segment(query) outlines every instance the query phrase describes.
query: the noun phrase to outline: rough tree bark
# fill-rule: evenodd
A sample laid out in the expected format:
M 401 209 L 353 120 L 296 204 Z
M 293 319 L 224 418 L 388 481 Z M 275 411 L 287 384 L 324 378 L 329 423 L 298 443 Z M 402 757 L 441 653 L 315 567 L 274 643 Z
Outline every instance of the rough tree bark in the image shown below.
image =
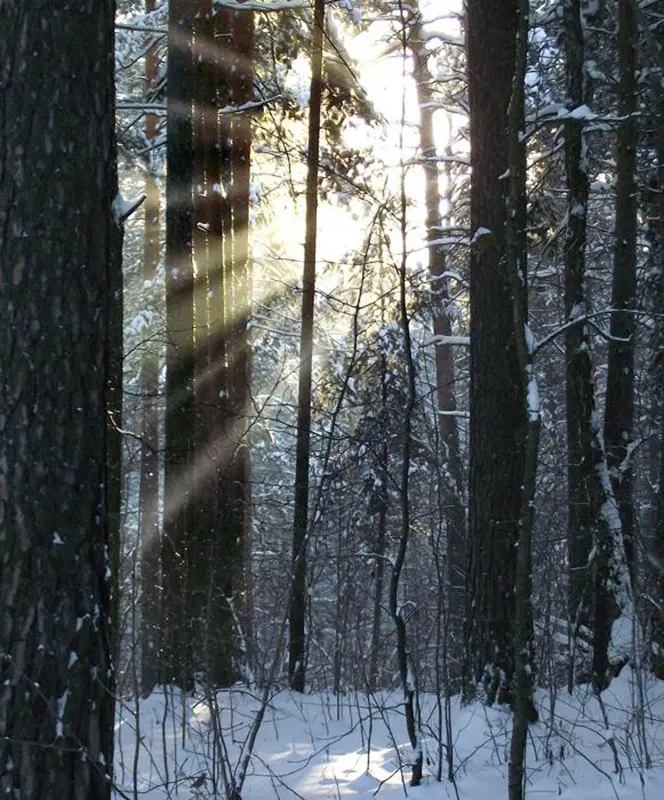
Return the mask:
M 114 2 L 110 0 L 79 2 L 76 14 L 52 4 L 8 3 L 0 4 L 0 123 L 3 132 L 0 150 L 0 608 L 0 793 L 29 800 L 47 797 L 77 800 L 110 799 L 114 711 L 112 562 L 118 534 L 120 352 L 111 351 L 121 345 L 121 232 L 112 210 L 117 191 L 114 126 Z
M 512 702 L 514 670 L 513 623 L 515 608 L 514 588 L 527 422 L 522 372 L 517 354 L 513 286 L 505 250 L 505 196 L 506 189 L 508 109 L 514 72 L 517 17 L 517 0 L 508 0 L 499 4 L 489 0 L 475 0 L 467 5 L 467 52 L 472 174 L 471 191 L 471 217 L 472 243 L 470 263 L 471 360 L 470 403 L 469 562 L 465 666 L 465 695 L 470 697 L 478 680 L 484 683 L 487 701 Z

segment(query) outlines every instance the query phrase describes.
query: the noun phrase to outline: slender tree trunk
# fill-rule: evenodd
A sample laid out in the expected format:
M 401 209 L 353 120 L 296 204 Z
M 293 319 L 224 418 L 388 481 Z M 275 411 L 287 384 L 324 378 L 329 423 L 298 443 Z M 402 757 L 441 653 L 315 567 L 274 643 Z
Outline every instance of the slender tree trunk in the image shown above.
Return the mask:
M 505 253 L 505 175 L 508 163 L 507 136 L 507 114 L 514 72 L 517 13 L 517 1 L 476 0 L 467 6 L 467 35 L 472 175 L 471 192 L 471 228 L 473 232 L 470 265 L 471 288 L 470 295 L 471 328 L 469 538 L 469 562 L 465 664 L 466 696 L 471 696 L 477 681 L 483 681 L 488 702 L 513 702 L 515 585 L 527 421 L 523 382 L 516 344 L 513 285 Z
M 614 267 L 611 304 L 614 311 L 611 321 L 611 333 L 614 338 L 609 345 L 609 351 L 604 436 L 610 476 L 620 515 L 627 563 L 633 583 L 634 575 L 634 519 L 632 462 L 630 448 L 633 439 L 634 407 L 634 350 L 636 295 L 636 271 L 637 195 L 635 179 L 636 149 L 638 142 L 636 80 L 636 54 L 637 24 L 632 0 L 618 0 L 619 19 L 618 48 L 620 80 L 618 94 L 618 112 L 621 118 L 618 128 Z
M 515 582 L 514 650 L 514 716 L 510 752 L 508 786 L 510 800 L 522 800 L 524 793 L 524 763 L 528 723 L 538 720 L 533 701 L 534 670 L 535 666 L 533 639 L 532 598 L 532 545 L 536 480 L 540 432 L 540 407 L 539 392 L 533 364 L 534 338 L 528 326 L 527 213 L 527 170 L 525 128 L 525 80 L 528 52 L 529 0 L 518 0 L 515 70 L 508 114 L 509 134 L 508 158 L 509 168 L 509 193 L 507 207 L 506 242 L 506 261 L 511 274 L 514 302 L 514 316 L 517 350 L 528 423 L 526 437 L 519 517 L 519 533 Z
M 605 641 L 615 614 L 607 590 L 603 557 L 599 557 L 610 537 L 607 521 L 602 512 L 608 500 L 599 474 L 606 464 L 603 444 L 598 427 L 591 357 L 591 338 L 586 324 L 581 322 L 568 328 L 565 335 L 566 366 L 568 470 L 568 536 L 570 655 L 568 685 L 570 692 L 575 682 L 578 657 L 577 637 L 582 626 L 591 630 L 597 650 L 596 667 L 603 676 L 608 664 L 602 664 Z M 567 226 L 565 240 L 565 310 L 569 322 L 588 313 L 585 276 L 585 254 L 589 185 L 584 152 L 583 121 L 568 120 L 565 131 L 565 159 L 567 186 Z M 567 0 L 564 11 L 568 103 L 572 109 L 586 102 L 583 91 L 585 50 L 580 0 Z M 600 628 L 595 636 L 596 616 Z
M 567 431 L 569 614 L 573 626 L 572 639 L 574 643 L 579 627 L 591 625 L 592 591 L 590 556 L 593 544 L 593 526 L 596 513 L 592 501 L 595 496 L 588 484 L 596 474 L 591 437 L 591 416 L 594 411 L 590 341 L 587 325 L 581 323 L 569 328 L 565 336 L 566 359 Z M 567 186 L 567 224 L 565 240 L 565 312 L 568 320 L 588 312 L 585 291 L 585 255 L 587 210 L 589 183 L 583 151 L 583 121 L 569 120 L 565 129 L 565 159 Z M 564 11 L 567 85 L 567 101 L 572 109 L 584 103 L 583 85 L 585 52 L 580 0 L 566 0 Z M 573 645 L 570 667 L 572 671 L 575 654 Z
M 440 208 L 440 195 L 437 156 L 434 133 L 434 114 L 433 79 L 428 66 L 428 53 L 423 35 L 421 16 L 419 10 L 411 26 L 410 38 L 420 117 L 419 131 L 420 143 L 420 156 L 423 161 L 429 270 L 432 281 L 432 296 L 434 308 L 434 336 L 448 337 L 453 333 L 449 313 L 450 302 L 449 281 L 445 276 L 446 260 L 443 246 L 434 244 L 439 238 L 442 220 Z M 463 621 L 465 609 L 466 565 L 466 519 L 463 497 L 463 475 L 457 423 L 454 413 L 438 414 L 438 423 L 442 448 L 442 488 L 446 517 L 447 559 L 449 610 L 448 652 L 455 661 L 460 662 Z M 456 410 L 454 357 L 452 345 L 437 341 L 435 345 L 436 385 L 439 412 L 452 412 Z
M 631 455 L 630 448 L 633 432 L 634 394 L 634 356 L 636 272 L 636 190 L 634 176 L 638 132 L 634 115 L 636 108 L 635 48 L 636 24 L 631 0 L 619 0 L 619 112 L 622 118 L 618 128 L 615 245 L 615 254 L 612 293 L 612 314 L 608 367 L 604 430 L 606 450 L 606 465 L 600 460 L 597 467 L 606 500 L 600 510 L 602 521 L 594 550 L 594 576 L 595 606 L 593 610 L 593 684 L 598 692 L 609 682 L 609 649 L 614 620 L 621 615 L 632 615 L 631 589 L 634 567 L 634 520 Z
M 0 7 L 0 49 L 2 150 L 0 154 L 0 503 L 0 792 L 5 797 L 95 800 L 110 798 L 114 723 L 113 610 L 119 511 L 119 437 L 121 384 L 119 374 L 121 338 L 121 233 L 112 211 L 117 186 L 114 123 L 114 3 L 109 0 L 79 2 L 76 15 L 50 4 L 4 3 Z
M 160 578 L 160 558 L 159 475 L 160 469 L 159 448 L 158 357 L 153 347 L 146 343 L 141 356 L 140 383 L 143 400 L 143 414 L 140 459 L 140 531 L 139 536 L 141 556 L 141 624 L 140 635 L 141 657 L 141 691 L 147 696 L 159 680 L 159 662 L 160 599 L 158 590 Z M 149 309 L 153 310 L 154 284 L 160 259 L 160 203 L 159 190 L 153 175 L 148 172 L 145 181 L 143 272 L 144 292 L 150 296 Z M 153 42 L 146 55 L 146 81 L 149 103 L 156 88 L 158 60 L 156 43 Z M 146 136 L 148 143 L 153 143 L 158 136 L 158 116 L 149 113 L 146 117 Z M 156 0 L 146 0 L 145 8 L 148 13 L 154 9 Z
M 655 674 L 660 678 L 664 678 L 664 321 L 661 317 L 656 321 L 655 338 L 655 355 L 652 370 L 659 409 L 659 478 L 657 496 L 655 552 L 657 557 L 656 569 L 659 607 L 654 614 L 654 639 L 655 649 L 653 663 Z M 664 305 L 664 94 L 660 88 L 656 87 L 658 113 L 657 144 L 658 172 L 657 176 L 656 231 L 658 267 L 657 282 L 657 303 L 655 307 L 661 309 Z
M 378 664 L 381 639 L 381 632 L 382 608 L 385 583 L 385 556 L 387 536 L 389 454 L 388 438 L 384 437 L 380 447 L 380 458 L 378 466 L 380 477 L 380 484 L 378 490 L 378 517 L 376 539 L 375 582 L 370 662 L 368 679 L 369 691 L 375 691 L 378 685 L 379 668 Z M 387 418 L 387 361 L 385 353 L 381 350 L 380 368 L 381 372 L 381 418 L 386 424 Z M 381 327 L 384 323 L 384 298 L 381 292 Z
M 249 232 L 251 148 L 252 136 L 251 112 L 234 113 L 231 120 L 232 155 L 233 255 L 233 316 L 231 324 L 232 356 L 230 380 L 235 452 L 231 472 L 232 516 L 235 530 L 232 584 L 230 588 L 237 603 L 238 619 L 242 624 L 244 641 L 248 646 L 251 640 L 251 466 L 247 416 L 250 397 L 252 359 L 248 321 L 251 311 L 251 268 L 249 256 Z M 234 107 L 240 107 L 253 99 L 253 58 L 254 12 L 235 10 L 233 24 L 233 47 L 236 63 L 231 86 L 231 101 Z
M 406 244 L 406 208 L 405 185 L 402 177 L 401 203 L 403 256 L 400 271 L 400 319 L 403 333 L 407 367 L 408 397 L 404 418 L 402 463 L 400 492 L 401 496 L 401 527 L 400 536 L 389 584 L 389 606 L 396 633 L 396 654 L 399 673 L 404 695 L 404 707 L 407 732 L 413 752 L 411 786 L 418 786 L 422 780 L 423 754 L 418 735 L 415 699 L 416 685 L 407 634 L 406 621 L 403 611 L 399 604 L 399 586 L 408 546 L 411 522 L 410 503 L 410 480 L 412 437 L 412 419 L 416 404 L 415 368 L 412 353 L 412 346 L 407 305 Z
M 171 0 L 169 7 L 167 144 L 166 225 L 166 322 L 167 332 L 166 363 L 165 488 L 164 529 L 162 547 L 162 574 L 163 596 L 162 682 L 179 682 L 182 686 L 191 684 L 191 654 L 187 596 L 189 553 L 190 501 L 192 486 L 195 418 L 194 413 L 194 282 L 192 252 L 193 204 L 192 195 L 193 153 L 192 143 L 193 131 L 193 5 L 192 0 Z
M 289 679 L 292 690 L 303 692 L 305 683 L 306 554 L 307 548 L 312 369 L 314 302 L 316 263 L 319 155 L 322 88 L 323 40 L 325 9 L 324 0 L 315 0 L 312 40 L 313 47 L 307 155 L 308 170 L 306 195 L 307 199 L 300 348 L 296 455 L 295 504 L 292 559 L 293 569 L 289 614 Z

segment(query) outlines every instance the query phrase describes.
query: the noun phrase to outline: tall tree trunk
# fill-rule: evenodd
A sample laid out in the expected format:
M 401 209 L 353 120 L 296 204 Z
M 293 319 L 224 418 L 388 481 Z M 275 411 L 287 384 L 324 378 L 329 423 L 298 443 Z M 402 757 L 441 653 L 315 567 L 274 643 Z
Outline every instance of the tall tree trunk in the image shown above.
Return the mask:
M 436 386 L 439 412 L 438 421 L 442 446 L 442 490 L 446 516 L 447 558 L 447 583 L 450 626 L 448 652 L 456 661 L 460 660 L 466 584 L 466 517 L 463 502 L 463 477 L 457 423 L 454 413 L 456 409 L 454 356 L 452 344 L 437 340 L 435 346 Z M 440 195 L 437 156 L 434 133 L 434 114 L 433 79 L 428 66 L 428 53 L 423 33 L 421 16 L 419 9 L 411 26 L 410 45 L 413 56 L 413 70 L 416 83 L 420 118 L 419 130 L 420 146 L 425 182 L 425 195 L 429 272 L 432 282 L 432 296 L 434 308 L 434 337 L 448 337 L 453 333 L 449 314 L 450 300 L 444 247 L 434 242 L 441 237 Z
M 660 678 L 664 678 L 664 321 L 660 316 L 656 322 L 654 348 L 656 353 L 652 367 L 652 372 L 655 383 L 655 391 L 659 408 L 659 476 L 657 496 L 655 553 L 656 557 L 657 583 L 659 607 L 654 614 L 654 652 L 653 663 L 655 674 Z M 655 308 L 661 309 L 664 305 L 664 94 L 658 85 L 655 89 L 658 112 L 657 139 L 657 188 L 655 234 L 657 245 L 657 302 Z
M 378 662 L 381 643 L 382 617 L 382 608 L 385 585 L 385 557 L 387 538 L 387 525 L 389 496 L 388 491 L 389 461 L 389 446 L 388 437 L 384 436 L 380 445 L 380 454 L 378 466 L 380 481 L 378 489 L 378 518 L 376 536 L 375 582 L 372 627 L 370 660 L 368 678 L 369 691 L 374 692 L 378 686 L 379 668 Z M 388 411 L 387 406 L 387 381 L 388 369 L 386 353 L 381 347 L 380 358 L 381 395 L 380 418 L 384 426 L 387 424 Z M 385 323 L 385 296 L 381 290 L 381 329 Z
M 524 763 L 528 724 L 538 718 L 533 703 L 534 659 L 532 605 L 532 545 L 536 480 L 541 422 L 539 392 L 533 364 L 534 338 L 528 326 L 527 211 L 527 169 L 525 127 L 525 80 L 528 52 L 529 0 L 518 0 L 515 68 L 508 114 L 509 136 L 508 154 L 509 184 L 506 231 L 506 259 L 512 282 L 514 303 L 514 319 L 518 360 L 521 373 L 522 393 L 526 405 L 527 425 L 519 517 L 519 532 L 515 584 L 514 649 L 514 716 L 510 752 L 508 786 L 510 800 L 521 800 L 524 795 Z
M 603 442 L 598 428 L 591 356 L 591 340 L 587 324 L 580 322 L 567 328 L 565 335 L 566 363 L 568 478 L 568 540 L 570 651 L 568 687 L 570 691 L 575 682 L 578 657 L 577 637 L 582 626 L 593 631 L 593 640 L 601 652 L 614 616 L 601 567 L 604 560 L 598 557 L 610 535 L 602 510 L 608 500 L 599 474 L 606 466 Z M 565 239 L 565 308 L 568 323 L 589 313 L 585 276 L 585 255 L 589 183 L 584 152 L 583 121 L 567 120 L 565 132 L 565 160 L 567 187 L 567 225 Z M 583 90 L 585 49 L 580 0 L 567 0 L 564 11 L 567 84 L 567 99 L 571 109 L 586 103 Z M 606 670 L 600 659 L 595 661 L 602 676 Z M 609 612 L 605 620 L 599 616 L 603 609 Z M 599 628 L 595 637 L 596 608 Z
M 169 7 L 168 60 L 167 67 L 168 97 L 167 122 L 166 247 L 166 324 L 167 330 L 166 363 L 165 486 L 164 530 L 162 544 L 162 589 L 163 595 L 162 682 L 179 682 L 182 686 L 191 684 L 191 654 L 187 593 L 189 555 L 190 502 L 192 487 L 195 418 L 194 413 L 194 282 L 192 252 L 193 201 L 192 196 L 193 153 L 192 142 L 193 131 L 192 104 L 194 76 L 193 61 L 193 0 L 171 0 Z
M 225 371 L 225 365 L 216 363 L 212 345 L 215 323 L 211 288 L 221 267 L 215 212 L 219 209 L 212 186 L 217 177 L 214 167 L 218 150 L 217 101 L 217 75 L 212 0 L 196 0 L 193 36 L 194 81 L 193 88 L 192 144 L 193 220 L 192 240 L 195 270 L 194 309 L 195 462 L 196 485 L 193 490 L 189 537 L 190 541 L 187 569 L 190 578 L 187 589 L 188 615 L 197 622 L 192 628 L 192 647 L 196 655 L 191 668 L 204 674 L 209 686 L 218 685 L 220 664 L 223 673 L 230 659 L 224 654 L 219 658 L 219 642 L 226 642 L 216 624 L 218 616 L 227 615 L 223 592 L 216 593 L 220 577 L 217 572 L 221 560 L 216 555 L 220 536 L 218 491 L 221 454 L 215 441 L 219 435 L 215 374 L 218 369 Z
M 413 417 L 417 403 L 415 370 L 407 302 L 407 205 L 405 185 L 405 169 L 402 162 L 400 195 L 401 233 L 401 262 L 399 270 L 399 292 L 400 322 L 403 334 L 406 363 L 407 399 L 402 433 L 403 441 L 400 494 L 401 506 L 401 524 L 400 535 L 389 584 L 389 607 L 396 634 L 396 657 L 403 694 L 407 734 L 413 751 L 411 786 L 419 786 L 422 778 L 423 758 L 422 746 L 418 734 L 415 675 L 408 640 L 406 622 L 403 608 L 399 603 L 399 591 L 401 577 L 406 558 L 411 529 L 410 483 Z M 405 102 L 402 106 L 402 132 L 405 122 Z M 403 153 L 403 140 L 400 149 Z M 404 48 L 403 58 L 407 55 Z
M 593 637 L 593 680 L 596 690 L 604 689 L 609 679 L 609 650 L 614 619 L 621 615 L 631 615 L 631 588 L 634 578 L 634 521 L 632 468 L 630 447 L 633 435 L 634 397 L 634 349 L 636 293 L 636 189 L 634 177 L 638 131 L 634 115 L 636 110 L 636 56 L 635 49 L 637 29 L 632 0 L 619 0 L 619 113 L 622 118 L 618 126 L 615 246 L 612 298 L 611 340 L 609 350 L 604 429 L 607 469 L 598 469 L 600 476 L 604 473 L 603 488 L 610 501 L 602 506 L 605 525 L 601 530 L 605 533 L 597 542 L 595 561 L 595 599 Z M 615 504 L 618 516 L 607 513 L 607 508 Z
M 232 276 L 233 314 L 231 325 L 232 348 L 230 375 L 234 455 L 230 473 L 233 528 L 235 532 L 231 543 L 234 549 L 231 591 L 237 603 L 238 621 L 242 623 L 244 643 L 248 646 L 251 641 L 251 467 L 247 417 L 250 398 L 251 374 L 251 348 L 248 322 L 251 309 L 251 268 L 249 256 L 249 229 L 251 148 L 252 136 L 251 111 L 233 113 L 231 121 L 232 156 L 233 256 Z M 253 99 L 253 54 L 254 12 L 235 10 L 233 22 L 233 47 L 236 64 L 231 83 L 231 102 L 234 107 L 241 107 Z
M 312 368 L 314 303 L 316 263 L 319 153 L 322 91 L 323 38 L 325 19 L 325 0 L 315 0 L 312 39 L 312 66 L 307 155 L 306 220 L 301 321 L 296 454 L 296 461 L 292 563 L 293 569 L 289 608 L 289 660 L 288 671 L 291 688 L 300 692 L 304 692 L 305 676 L 306 558 L 307 550 Z
M 476 0 L 467 6 L 468 87 L 469 91 L 472 176 L 471 189 L 471 228 L 473 233 L 470 263 L 471 288 L 470 293 L 471 329 L 469 535 L 469 562 L 465 666 L 466 696 L 472 695 L 476 681 L 483 681 L 488 701 L 512 702 L 514 670 L 513 622 L 515 611 L 514 589 L 527 423 L 523 383 L 516 342 L 513 286 L 505 250 L 505 175 L 508 163 L 507 114 L 514 72 L 517 17 L 517 0 L 496 3 L 491 0 Z
M 139 537 L 141 553 L 141 691 L 147 696 L 159 680 L 158 666 L 160 617 L 160 600 L 158 590 L 160 575 L 159 475 L 160 469 L 159 448 L 158 357 L 153 347 L 145 343 L 141 358 L 140 383 L 143 399 L 143 410 L 140 461 L 140 528 Z M 148 171 L 145 180 L 143 274 L 144 292 L 149 295 L 149 309 L 153 310 L 155 283 L 160 257 L 160 201 L 159 190 L 153 175 Z M 152 42 L 146 56 L 146 80 L 149 103 L 157 85 L 158 58 L 156 42 Z M 158 116 L 146 114 L 146 136 L 148 143 L 154 143 L 158 134 Z M 145 0 L 146 13 L 154 10 L 156 0 Z
M 617 165 L 614 264 L 611 305 L 614 310 L 611 321 L 612 340 L 609 344 L 609 351 L 604 436 L 611 481 L 619 509 L 627 564 L 633 581 L 634 575 L 634 517 L 632 464 L 630 448 L 633 438 L 634 396 L 634 350 L 636 295 L 636 270 L 637 196 L 635 180 L 636 150 L 638 142 L 636 80 L 636 52 L 637 24 L 632 0 L 618 0 L 619 17 L 618 48 L 620 80 L 618 94 L 618 110 L 621 120 L 618 126 L 616 164 Z
M 211 201 L 210 244 L 214 243 L 214 254 L 209 261 L 209 325 L 208 329 L 209 389 L 211 415 L 208 445 L 215 463 L 215 483 L 210 490 L 217 495 L 212 506 L 215 510 L 214 532 L 210 548 L 210 592 L 208 596 L 207 634 L 208 672 L 216 685 L 229 685 L 237 676 L 233 658 L 234 640 L 232 615 L 227 598 L 232 596 L 232 578 L 236 566 L 232 509 L 233 497 L 229 478 L 233 456 L 231 386 L 233 293 L 232 288 L 233 255 L 232 196 L 232 150 L 230 120 L 229 115 L 216 113 L 215 118 L 215 146 L 208 185 Z M 233 12 L 221 6 L 214 13 L 215 71 L 215 101 L 217 109 L 227 107 L 231 102 L 232 70 L 234 62 L 233 45 Z
M 117 193 L 114 123 L 114 3 L 110 0 L 79 2 L 76 13 L 28 3 L 0 4 L 0 59 L 2 150 L 0 157 L 0 514 L 0 792 L 7 797 L 90 800 L 110 797 L 114 715 L 112 554 L 117 551 L 119 508 L 119 377 L 121 334 L 121 233 L 111 209 Z M 54 81 L 44 81 L 44 69 Z

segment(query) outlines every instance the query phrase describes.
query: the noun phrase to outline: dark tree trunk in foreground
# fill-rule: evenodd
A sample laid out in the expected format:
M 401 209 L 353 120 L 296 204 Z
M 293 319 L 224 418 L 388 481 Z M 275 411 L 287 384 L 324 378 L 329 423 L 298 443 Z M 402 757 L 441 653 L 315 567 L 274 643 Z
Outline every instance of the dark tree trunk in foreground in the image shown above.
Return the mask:
M 523 384 L 517 349 L 512 276 L 506 259 L 505 216 L 508 111 L 514 71 L 517 16 L 517 1 L 474 0 L 467 6 L 467 33 L 472 175 L 471 194 L 471 329 L 469 531 L 469 588 L 466 636 L 466 695 L 471 695 L 475 682 L 483 681 L 488 701 L 512 702 L 514 669 L 513 624 L 515 609 L 514 593 L 527 420 Z
M 319 149 L 322 88 L 323 35 L 325 8 L 324 0 L 315 0 L 312 40 L 313 47 L 307 155 L 308 164 L 306 222 L 301 323 L 296 455 L 295 502 L 292 560 L 293 570 L 289 614 L 289 660 L 288 671 L 291 688 L 303 693 L 305 684 L 306 559 L 307 544 L 311 408 L 314 301 L 316 266 Z
M 191 0 L 170 0 L 167 78 L 168 83 L 166 217 L 166 319 L 167 335 L 166 358 L 165 495 L 162 552 L 162 682 L 188 683 L 191 662 L 189 620 L 186 595 L 188 581 L 190 510 L 193 470 L 194 430 L 194 379 L 192 223 L 193 219 L 192 192 L 192 99 L 193 85 L 192 22 L 193 8 Z
M 160 610 L 159 584 L 160 580 L 160 552 L 161 544 L 159 506 L 159 419 L 158 386 L 159 358 L 153 347 L 146 343 L 141 358 L 140 386 L 143 397 L 143 415 L 141 444 L 140 499 L 141 597 L 141 627 L 140 636 L 141 658 L 141 691 L 147 696 L 158 682 Z M 143 270 L 144 292 L 149 292 L 150 300 L 154 300 L 154 284 L 160 259 L 160 200 L 158 187 L 152 174 L 146 174 L 145 189 Z M 156 88 L 158 59 L 156 43 L 153 43 L 146 55 L 146 81 L 149 103 Z M 147 142 L 153 142 L 158 136 L 158 116 L 147 114 L 145 124 Z M 156 0 L 145 0 L 146 12 L 153 11 Z M 154 307 L 150 301 L 150 311 Z
M 113 45 L 114 3 L 110 0 L 79 2 L 75 15 L 50 4 L 2 3 L 0 9 L 0 64 L 2 147 L 0 154 L 0 606 L 0 794 L 24 799 L 97 800 L 110 797 L 110 773 L 113 756 L 114 689 L 112 657 L 113 553 L 117 551 L 118 490 L 118 441 L 118 367 L 121 355 L 110 350 L 121 341 L 121 235 L 111 209 L 118 188 L 115 169 Z

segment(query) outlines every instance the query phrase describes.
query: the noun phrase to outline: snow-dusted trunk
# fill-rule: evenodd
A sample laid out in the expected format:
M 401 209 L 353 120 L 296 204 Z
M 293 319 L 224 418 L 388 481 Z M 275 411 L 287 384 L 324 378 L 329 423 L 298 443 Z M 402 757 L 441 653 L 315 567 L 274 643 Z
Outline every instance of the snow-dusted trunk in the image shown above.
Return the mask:
M 160 470 L 159 445 L 158 356 L 152 347 L 146 345 L 141 356 L 140 379 L 143 408 L 140 459 L 140 527 L 139 536 L 141 556 L 141 622 L 140 637 L 141 659 L 141 691 L 147 696 L 158 681 L 158 665 L 160 614 L 159 592 L 160 566 L 159 476 Z M 159 189 L 152 174 L 148 172 L 145 179 L 143 270 L 144 292 L 149 296 L 148 307 L 152 311 L 154 304 L 155 281 L 160 259 L 160 200 Z M 146 55 L 146 83 L 149 103 L 157 86 L 158 53 L 156 43 L 152 43 Z M 148 113 L 145 122 L 145 131 L 148 142 L 154 142 L 158 134 L 158 116 Z M 145 8 L 148 13 L 155 8 L 155 0 L 146 0 Z
M 513 634 L 514 661 L 513 700 L 514 717 L 510 751 L 508 786 L 510 800 L 520 800 L 524 795 L 524 762 L 528 724 L 537 719 L 533 701 L 534 661 L 532 603 L 532 549 L 536 480 L 540 434 L 540 399 L 533 363 L 534 338 L 528 326 L 528 245 L 526 233 L 527 172 L 525 126 L 525 78 L 528 52 L 529 0 L 519 0 L 517 23 L 515 33 L 516 43 L 515 66 L 508 115 L 508 187 L 506 233 L 506 261 L 512 284 L 514 321 L 517 355 L 527 420 L 523 474 L 519 484 L 521 493 L 518 523 L 518 544 L 516 564 Z
M 423 35 L 421 16 L 418 11 L 411 26 L 409 41 L 413 57 L 413 73 L 416 83 L 420 118 L 419 127 L 420 149 L 425 181 L 426 229 L 429 274 L 432 280 L 433 322 L 435 337 L 450 337 L 452 332 L 450 315 L 449 279 L 445 278 L 446 262 L 444 247 L 434 243 L 440 236 L 441 221 L 439 176 L 434 131 L 434 111 L 433 79 L 428 64 L 428 53 Z M 463 496 L 463 475 L 456 415 L 452 413 L 438 414 L 441 445 L 441 489 L 446 517 L 447 559 L 447 595 L 449 610 L 448 652 L 455 662 L 460 662 L 465 596 L 466 572 L 466 517 Z M 452 412 L 456 411 L 454 345 L 438 343 L 435 346 L 437 407 L 439 411 Z
M 594 652 L 594 677 L 597 684 L 603 684 L 608 666 L 608 640 L 616 609 L 608 595 L 606 550 L 610 536 L 604 510 L 607 499 L 600 475 L 605 456 L 601 433 L 598 427 L 591 355 L 591 339 L 586 322 L 580 321 L 565 330 L 567 414 L 568 480 L 568 543 L 570 650 L 568 685 L 570 691 L 576 681 L 580 650 L 577 641 L 581 627 L 590 629 Z M 565 161 L 567 188 L 567 224 L 565 238 L 565 306 L 567 321 L 581 320 L 589 312 L 585 276 L 585 252 L 587 232 L 587 208 L 589 188 L 583 130 L 584 121 L 569 119 L 565 129 Z M 587 101 L 583 90 L 585 49 L 580 0 L 567 0 L 564 11 L 567 85 L 567 101 L 572 109 Z
M 568 519 L 569 612 L 573 628 L 572 643 L 579 627 L 589 625 L 593 598 L 590 577 L 592 571 L 588 561 L 593 545 L 593 527 L 598 510 L 593 501 L 595 494 L 589 487 L 589 482 L 597 479 L 590 426 L 594 405 L 589 331 L 586 324 L 580 323 L 567 329 L 565 337 L 566 373 Z M 565 160 L 567 191 L 567 222 L 565 236 L 565 310 L 567 319 L 571 320 L 588 312 L 585 288 L 585 257 L 587 210 L 589 186 L 585 157 L 582 120 L 568 120 L 565 129 Z M 567 100 L 571 109 L 585 103 L 583 89 L 585 52 L 580 0 L 565 0 L 564 15 Z M 572 646 L 571 665 L 575 659 Z
M 307 552 L 312 373 L 314 304 L 316 268 L 319 154 L 322 90 L 323 46 L 325 18 L 325 0 L 315 0 L 312 37 L 312 66 L 307 153 L 306 222 L 303 275 L 303 294 L 302 299 L 298 399 L 295 486 L 292 562 L 293 569 L 289 608 L 289 658 L 288 671 L 291 688 L 303 693 L 305 685 L 306 557 Z
M 612 339 L 609 344 L 609 351 L 604 432 L 606 451 L 612 486 L 619 508 L 625 552 L 630 573 L 634 578 L 634 518 L 631 450 L 634 420 L 634 349 L 636 297 L 637 280 L 636 275 L 637 191 L 635 177 L 638 128 L 635 114 L 637 110 L 636 59 L 637 26 L 634 0 L 619 0 L 618 60 L 619 66 L 618 112 L 620 117 L 617 136 L 616 177 L 615 247 L 611 305 L 614 310 L 611 320 Z
M 615 244 L 612 302 L 611 339 L 609 349 L 606 402 L 603 434 L 606 458 L 596 458 L 596 468 L 603 492 L 598 530 L 592 553 L 595 599 L 593 633 L 593 683 L 598 691 L 608 683 L 611 661 L 625 658 L 631 647 L 630 626 L 635 623 L 632 607 L 631 590 L 634 574 L 634 519 L 631 454 L 634 407 L 634 350 L 636 286 L 636 217 L 637 201 L 634 175 L 638 134 L 634 113 L 636 109 L 636 22 L 632 0 L 619 0 L 619 112 L 621 119 L 618 127 Z M 593 422 L 595 440 L 602 442 L 599 424 L 594 417 Z
M 655 561 L 658 608 L 654 609 L 654 634 L 653 663 L 655 671 L 659 678 L 664 678 L 664 321 L 660 316 L 655 322 L 654 343 L 655 354 L 652 368 L 659 411 L 659 476 L 657 498 L 655 554 Z M 661 309 L 664 305 L 664 92 L 657 86 L 655 90 L 659 114 L 657 134 L 657 153 L 658 161 L 657 184 L 658 193 L 656 197 L 654 212 L 654 239 L 656 243 L 656 255 L 657 261 L 654 270 L 656 274 L 656 301 L 655 308 Z
M 471 191 L 471 227 L 473 232 L 470 262 L 471 361 L 470 394 L 469 562 L 465 665 L 466 696 L 472 695 L 476 681 L 483 681 L 488 701 L 513 701 L 515 585 L 527 420 L 523 382 L 516 344 L 513 283 L 505 253 L 505 198 L 508 157 L 508 110 L 514 73 L 517 14 L 517 0 L 496 3 L 491 0 L 477 0 L 467 6 L 468 75 L 472 174 Z
M 0 793 L 6 797 L 96 800 L 110 797 L 114 715 L 112 557 L 118 542 L 119 412 L 121 348 L 121 232 L 111 210 L 117 187 L 115 162 L 113 46 L 114 6 L 112 0 L 78 2 L 75 15 L 53 4 L 7 3 L 0 4 L 0 50 L 2 149 L 0 155 L 0 694 Z
M 407 732 L 413 752 L 411 786 L 419 786 L 422 778 L 423 756 L 416 715 L 415 692 L 415 675 L 408 640 L 405 612 L 399 601 L 400 580 L 407 554 L 411 524 L 410 478 L 411 464 L 413 417 L 417 401 L 415 370 L 408 309 L 407 272 L 407 204 L 405 184 L 405 168 L 402 163 L 400 199 L 401 262 L 399 266 L 399 296 L 400 322 L 403 336 L 406 365 L 407 396 L 402 433 L 403 443 L 400 488 L 401 520 L 400 533 L 389 583 L 388 603 L 396 634 L 396 659 L 404 697 L 404 707 Z M 403 148 L 403 128 L 405 124 L 405 101 L 402 99 L 402 125 L 400 143 Z M 405 61 L 406 55 L 405 49 L 402 55 Z

